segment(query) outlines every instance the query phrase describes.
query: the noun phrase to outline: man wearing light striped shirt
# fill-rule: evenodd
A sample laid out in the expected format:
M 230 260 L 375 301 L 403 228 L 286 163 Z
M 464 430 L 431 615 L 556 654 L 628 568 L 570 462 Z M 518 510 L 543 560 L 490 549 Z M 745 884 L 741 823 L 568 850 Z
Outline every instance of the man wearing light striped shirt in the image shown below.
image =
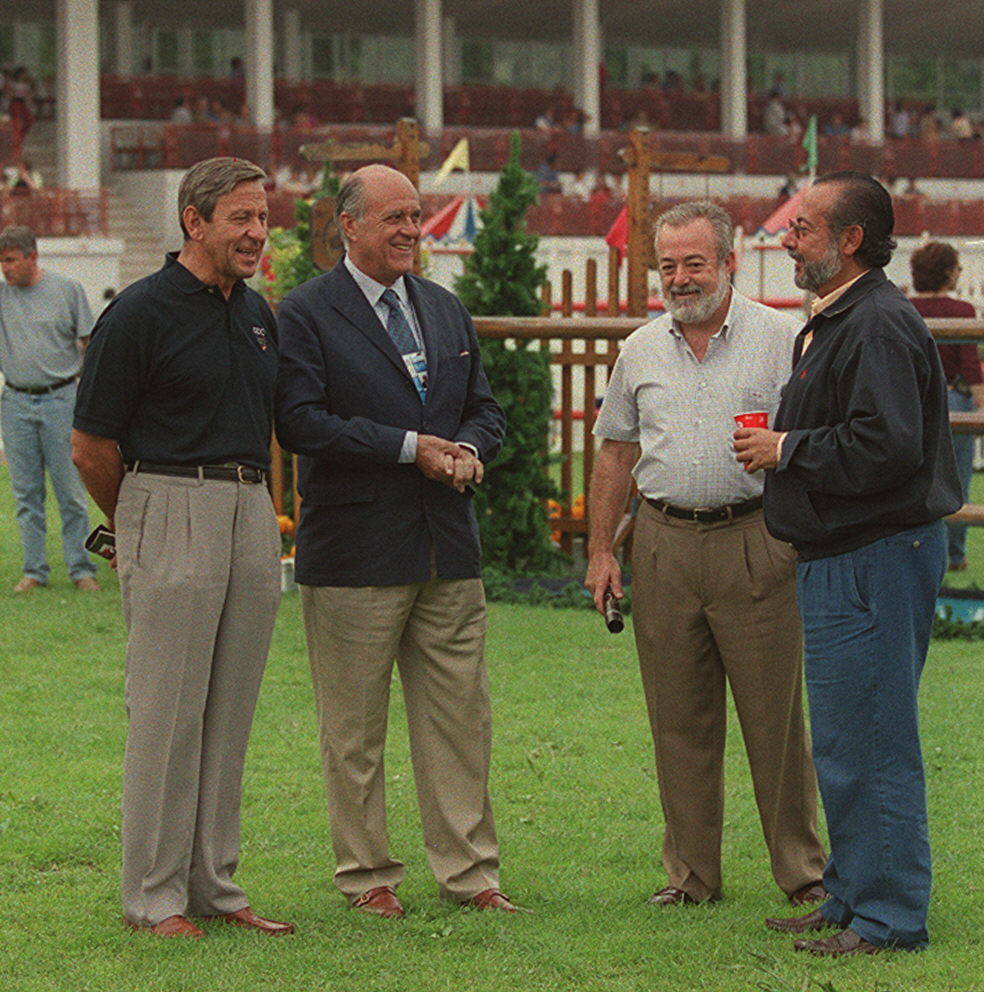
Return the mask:
M 657 262 L 667 311 L 629 336 L 617 361 L 593 432 L 603 440 L 590 486 L 589 566 L 585 582 L 600 610 L 606 590 L 622 596 L 621 571 L 611 548 L 633 476 L 642 498 L 635 529 L 632 562 L 635 639 L 653 736 L 664 821 L 663 861 L 668 883 L 648 900 L 660 906 L 712 901 L 722 897 L 723 757 L 726 728 L 726 681 L 731 687 L 749 759 L 756 798 L 775 881 L 793 904 L 817 901 L 825 896 L 820 881 L 826 859 L 816 831 L 816 784 L 801 707 L 802 637 L 796 606 L 793 549 L 769 536 L 763 521 L 761 480 L 735 463 L 732 442 L 736 414 L 752 410 L 774 415 L 789 368 L 797 321 L 739 295 L 729 283 L 736 266 L 731 222 L 722 208 L 708 202 L 680 204 L 660 216 L 656 226 Z

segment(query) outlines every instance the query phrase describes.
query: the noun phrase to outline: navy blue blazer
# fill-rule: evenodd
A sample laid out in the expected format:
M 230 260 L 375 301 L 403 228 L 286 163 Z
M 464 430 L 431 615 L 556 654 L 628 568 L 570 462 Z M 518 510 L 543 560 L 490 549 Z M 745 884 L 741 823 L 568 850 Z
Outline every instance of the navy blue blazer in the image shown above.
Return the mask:
M 278 308 L 280 358 L 275 399 L 276 431 L 282 447 L 299 454 L 299 489 L 302 501 L 296 544 L 295 578 L 301 584 L 320 586 L 408 585 L 430 578 L 430 551 L 434 549 L 438 578 L 471 578 L 481 574 L 478 529 L 470 497 L 425 477 L 415 465 L 397 463 L 407 429 L 472 444 L 485 464 L 498 454 L 505 428 L 505 416 L 493 397 L 481 363 L 477 337 L 469 314 L 454 295 L 424 278 L 405 277 L 425 343 L 428 368 L 427 403 L 422 403 L 401 357 L 376 313 L 341 261 L 332 271 L 302 284 L 287 295 Z

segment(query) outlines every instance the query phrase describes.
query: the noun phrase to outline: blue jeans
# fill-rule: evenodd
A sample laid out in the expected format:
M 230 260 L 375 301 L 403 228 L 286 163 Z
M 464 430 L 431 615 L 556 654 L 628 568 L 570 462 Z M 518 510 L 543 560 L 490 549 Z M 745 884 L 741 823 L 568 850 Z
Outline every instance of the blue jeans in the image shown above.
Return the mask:
M 964 503 L 968 501 L 970 484 L 973 473 L 974 436 L 969 434 L 952 434 L 952 441 Z M 948 556 L 951 563 L 962 563 L 966 557 L 966 546 L 967 524 L 947 524 Z M 976 409 L 973 399 L 953 389 L 947 389 L 949 411 L 968 412 Z
M 892 535 L 852 552 L 797 564 L 797 594 L 804 630 L 804 655 L 815 766 L 827 820 L 831 854 L 823 878 L 830 897 L 820 910 L 833 924 L 850 928 L 872 944 L 919 949 L 929 941 L 926 924 L 931 878 L 924 776 L 918 729 L 917 691 L 928 648 L 935 602 L 946 565 L 944 525 L 937 522 Z
M 71 458 L 70 438 L 77 386 L 72 383 L 47 394 L 35 396 L 5 388 L 0 399 L 0 422 L 24 556 L 23 574 L 45 583 L 49 572 L 46 554 L 45 469 L 48 473 L 61 513 L 63 555 L 72 581 L 95 574 L 95 568 L 83 545 L 89 528 L 86 492 Z

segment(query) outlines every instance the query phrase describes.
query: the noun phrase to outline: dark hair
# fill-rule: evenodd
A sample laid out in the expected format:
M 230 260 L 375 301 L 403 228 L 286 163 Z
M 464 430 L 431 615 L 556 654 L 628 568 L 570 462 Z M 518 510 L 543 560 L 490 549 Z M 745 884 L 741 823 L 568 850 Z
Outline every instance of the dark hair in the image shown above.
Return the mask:
M 23 225 L 11 225 L 0 231 L 0 251 L 14 250 L 19 251 L 25 256 L 37 251 L 36 235 L 32 229 Z
M 882 184 L 868 174 L 855 171 L 840 171 L 826 174 L 816 179 L 814 184 L 835 183 L 840 187 L 837 197 L 829 208 L 825 219 L 832 235 L 837 236 L 850 226 L 857 225 L 863 229 L 863 239 L 855 254 L 857 260 L 870 267 L 884 267 L 891 259 L 896 243 L 893 237 L 894 215 L 891 196 Z
M 194 206 L 206 222 L 210 223 L 216 203 L 220 197 L 233 191 L 240 182 L 264 181 L 266 175 L 260 167 L 244 159 L 229 157 L 215 157 L 197 163 L 189 169 L 181 181 L 178 193 L 178 204 L 179 222 L 186 240 L 189 236 L 183 218 L 183 211 L 188 206 Z
M 952 246 L 944 242 L 930 241 L 912 253 L 910 263 L 913 279 L 913 286 L 916 292 L 936 292 L 945 288 L 953 271 L 959 264 L 958 254 Z

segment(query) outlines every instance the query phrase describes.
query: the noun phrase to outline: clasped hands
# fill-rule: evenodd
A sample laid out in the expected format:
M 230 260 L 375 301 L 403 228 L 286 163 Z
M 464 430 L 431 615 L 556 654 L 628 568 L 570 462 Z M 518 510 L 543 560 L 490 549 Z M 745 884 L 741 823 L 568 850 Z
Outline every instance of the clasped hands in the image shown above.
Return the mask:
M 417 449 L 415 463 L 419 470 L 428 478 L 446 485 L 462 494 L 470 483 L 480 484 L 484 474 L 484 464 L 467 448 L 436 436 L 419 433 L 417 441 Z

